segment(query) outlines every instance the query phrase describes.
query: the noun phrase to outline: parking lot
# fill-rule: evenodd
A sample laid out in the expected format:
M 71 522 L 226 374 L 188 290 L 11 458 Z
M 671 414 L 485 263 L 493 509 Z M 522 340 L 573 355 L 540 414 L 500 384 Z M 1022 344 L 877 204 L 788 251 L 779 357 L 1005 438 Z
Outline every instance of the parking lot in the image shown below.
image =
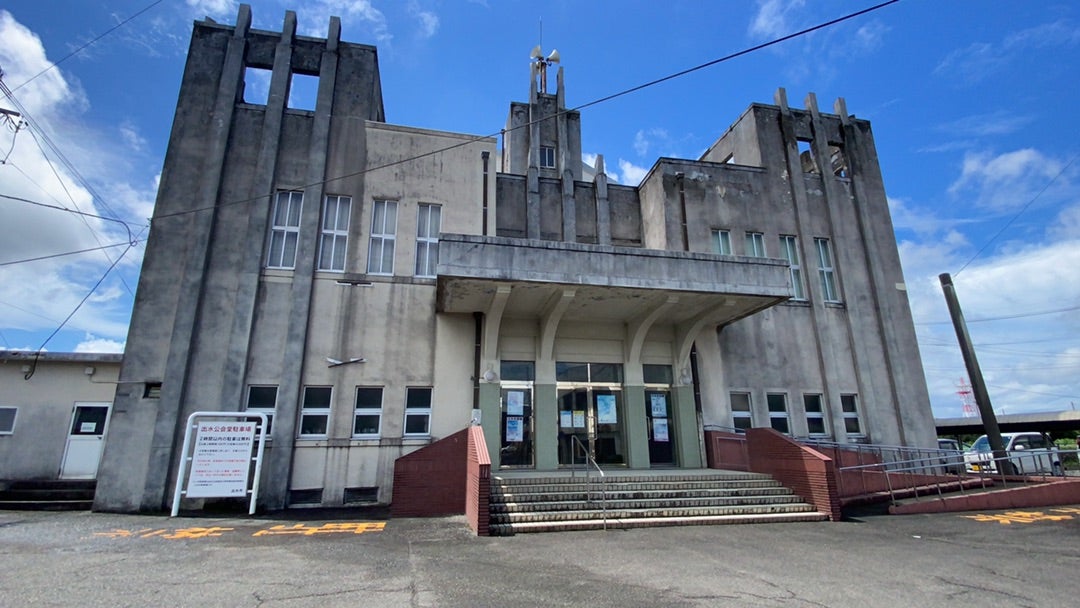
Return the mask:
M 0 512 L 1 605 L 12 606 L 539 606 L 943 606 L 947 605 L 1040 606 L 1073 605 L 1080 593 L 1080 506 L 1032 510 L 910 516 L 867 516 L 836 523 L 743 525 L 524 535 L 507 538 L 477 538 L 470 533 L 462 518 L 382 520 L 309 520 L 257 518 L 133 516 L 85 513 Z

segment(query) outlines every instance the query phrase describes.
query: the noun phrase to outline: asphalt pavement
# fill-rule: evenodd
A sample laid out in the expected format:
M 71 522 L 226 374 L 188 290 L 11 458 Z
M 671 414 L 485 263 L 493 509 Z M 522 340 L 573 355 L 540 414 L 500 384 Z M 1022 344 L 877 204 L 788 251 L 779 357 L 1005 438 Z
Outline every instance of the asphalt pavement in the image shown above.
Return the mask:
M 658 606 L 872 607 L 877 606 L 1073 606 L 1080 595 L 1080 506 L 973 513 L 900 516 L 869 515 L 842 522 L 740 525 L 556 533 L 497 538 L 473 537 L 463 518 L 419 519 L 318 519 L 317 512 L 304 518 L 180 517 L 0 511 L 0 606 L 68 606 L 91 607 L 150 606 L 234 607 L 565 606 L 613 607 Z

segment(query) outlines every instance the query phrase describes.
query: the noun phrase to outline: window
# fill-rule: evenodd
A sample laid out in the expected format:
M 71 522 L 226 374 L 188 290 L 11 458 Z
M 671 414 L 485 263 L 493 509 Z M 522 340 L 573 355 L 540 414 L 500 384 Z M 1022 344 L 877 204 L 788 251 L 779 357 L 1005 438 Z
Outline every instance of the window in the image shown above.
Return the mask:
M 713 251 L 718 254 L 725 255 L 731 255 L 732 251 L 729 231 L 725 230 L 713 230 L 712 235 Z
M 324 201 L 318 270 L 343 272 L 345 268 L 351 206 L 351 198 L 346 196 L 327 195 Z
M 811 142 L 806 140 L 798 140 L 798 147 L 801 167 L 804 173 L 818 173 L 818 169 Z
M 393 274 L 396 225 L 397 205 L 396 201 L 387 201 L 375 200 L 373 207 L 368 263 L 368 273 L 389 275 Z
M 745 236 L 745 255 L 755 257 L 765 257 L 765 246 L 763 233 L 755 232 L 747 232 Z
M 290 75 L 289 93 L 287 103 L 288 108 L 307 110 L 314 111 L 316 107 L 319 79 L 317 75 L 292 72 Z
M 380 431 L 382 400 L 383 391 L 382 387 L 357 387 L 355 404 L 353 432 L 353 436 L 362 436 L 377 437 Z
M 801 276 L 801 266 L 799 253 L 798 249 L 797 238 L 791 235 L 780 235 L 780 241 L 781 251 L 789 263 L 790 276 L 793 289 L 793 299 L 798 300 L 805 300 L 806 298 Z
M 556 168 L 555 157 L 555 148 L 550 146 L 540 146 L 540 168 Z
M 309 387 L 304 388 L 304 395 L 301 412 L 300 436 L 326 436 L 330 411 L 332 391 L 330 387 Z
M 441 227 L 441 206 L 421 203 L 418 207 L 417 241 L 416 264 L 415 275 L 419 277 L 435 277 L 438 258 L 438 240 Z
M 829 241 L 829 239 L 823 238 L 814 238 L 818 256 L 819 275 L 823 294 L 824 301 L 829 302 L 839 302 L 839 294 L 836 286 L 835 273 Z
M 430 435 L 431 400 L 433 389 L 427 388 L 408 387 L 406 393 L 405 422 L 404 435 Z
M 828 429 L 824 412 L 822 395 L 818 394 L 805 394 L 803 396 L 808 432 L 810 436 L 828 436 Z
M 4 435 L 13 434 L 18 407 L 0 407 L 0 435 Z
M 250 412 L 267 414 L 267 426 L 266 433 L 268 437 L 270 436 L 276 404 L 277 386 L 249 386 L 247 404 L 245 409 Z
M 863 434 L 859 418 L 856 395 L 850 394 L 846 395 L 841 395 L 841 403 L 845 427 L 845 432 L 850 436 L 862 436 Z
M 772 428 L 782 433 L 787 434 L 789 433 L 788 415 L 786 401 L 786 395 L 778 393 L 767 394 L 767 404 L 769 412 L 770 422 Z
M 160 399 L 162 384 L 161 382 L 148 382 L 144 384 L 143 397 L 145 399 Z
M 262 105 L 266 105 L 268 100 L 272 71 L 273 70 L 251 66 L 245 66 L 244 79 L 241 97 L 244 103 Z
M 734 392 L 730 394 L 730 398 L 733 428 L 745 430 L 752 427 L 751 401 L 751 397 L 749 393 L 741 392 Z
M 294 269 L 303 199 L 303 191 L 279 191 L 276 195 L 267 264 L 268 268 Z

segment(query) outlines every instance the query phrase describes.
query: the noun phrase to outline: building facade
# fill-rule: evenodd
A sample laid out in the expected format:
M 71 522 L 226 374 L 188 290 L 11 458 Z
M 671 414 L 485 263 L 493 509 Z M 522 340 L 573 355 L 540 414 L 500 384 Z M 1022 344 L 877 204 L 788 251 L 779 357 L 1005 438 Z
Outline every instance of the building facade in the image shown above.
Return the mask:
M 94 508 L 102 510 L 158 510 L 171 501 L 187 416 L 196 411 L 255 411 L 272 416 L 259 499 L 264 508 L 392 502 L 394 460 L 475 423 L 482 425 L 494 467 L 549 470 L 567 466 L 587 450 L 603 467 L 702 467 L 702 427 L 771 426 L 792 435 L 931 446 L 934 427 L 870 126 L 837 105 L 836 114 L 820 113 L 811 95 L 804 110 L 790 108 L 781 90 L 774 105 L 753 105 L 699 160 L 659 159 L 639 186 L 609 184 L 601 159 L 593 172 L 581 162 L 580 114 L 567 110 L 561 67 L 549 92 L 546 60 L 532 63 L 528 101 L 511 104 L 501 148 L 495 139 L 386 124 L 375 47 L 340 42 L 340 22 L 332 18 L 326 40 L 297 36 L 295 14 L 287 13 L 281 33 L 251 30 L 250 8 L 242 5 L 235 27 L 207 21 L 195 24 L 136 301 Z M 318 79 L 318 98 L 313 109 L 290 108 L 290 86 L 304 77 Z M 257 70 L 269 70 L 269 96 L 253 101 L 246 86 Z

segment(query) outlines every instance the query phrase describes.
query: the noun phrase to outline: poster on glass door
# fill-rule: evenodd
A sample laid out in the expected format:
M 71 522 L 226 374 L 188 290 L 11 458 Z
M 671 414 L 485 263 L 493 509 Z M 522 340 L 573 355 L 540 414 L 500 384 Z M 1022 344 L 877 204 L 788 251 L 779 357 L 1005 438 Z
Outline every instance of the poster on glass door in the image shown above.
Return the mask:
M 508 391 L 506 399 L 507 403 L 507 414 L 511 416 L 523 416 L 524 391 Z
M 669 442 L 668 421 L 666 418 L 655 418 L 652 420 L 653 432 L 653 440 L 657 442 Z
M 658 393 L 654 393 L 650 395 L 651 409 L 651 417 L 656 418 L 667 418 L 667 412 L 666 395 Z
M 519 417 L 508 417 L 506 421 L 506 442 L 523 442 L 523 420 Z
M 597 423 L 602 424 L 617 424 L 616 400 L 615 395 L 596 395 L 597 415 Z

